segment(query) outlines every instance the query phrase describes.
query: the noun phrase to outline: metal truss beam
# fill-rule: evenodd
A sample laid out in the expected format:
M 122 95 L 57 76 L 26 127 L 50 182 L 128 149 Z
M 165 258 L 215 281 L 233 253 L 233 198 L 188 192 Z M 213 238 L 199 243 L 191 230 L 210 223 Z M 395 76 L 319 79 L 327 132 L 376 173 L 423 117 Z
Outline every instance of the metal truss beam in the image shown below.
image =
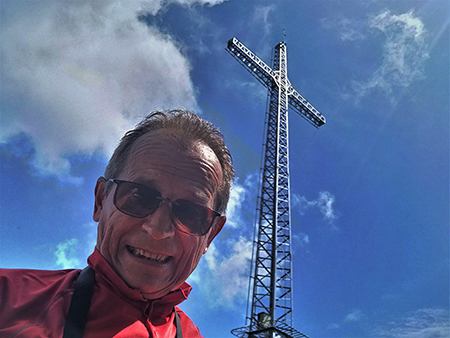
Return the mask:
M 319 127 L 326 122 L 325 117 L 294 89 L 287 78 L 287 61 L 286 46 L 283 41 L 274 48 L 272 67 L 268 66 L 238 40 L 233 37 L 227 44 L 227 51 L 262 84 L 268 89 L 268 105 L 266 113 L 266 124 L 264 158 L 260 185 L 257 233 L 257 238 L 254 244 L 255 253 L 251 279 L 252 285 L 249 296 L 249 311 L 247 315 L 247 327 L 232 330 L 233 335 L 244 338 L 307 337 L 292 327 L 292 261 L 291 248 L 289 158 L 288 129 L 288 107 L 291 106 L 293 110 L 314 126 Z

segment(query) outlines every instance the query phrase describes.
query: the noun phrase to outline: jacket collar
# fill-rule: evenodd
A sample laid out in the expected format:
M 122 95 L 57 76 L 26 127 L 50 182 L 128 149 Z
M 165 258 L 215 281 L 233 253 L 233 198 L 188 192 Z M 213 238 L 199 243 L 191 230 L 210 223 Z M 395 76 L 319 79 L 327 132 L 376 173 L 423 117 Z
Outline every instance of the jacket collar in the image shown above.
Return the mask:
M 175 306 L 187 299 L 192 288 L 189 284 L 185 282 L 177 289 L 158 299 L 151 300 L 144 298 L 140 291 L 129 287 L 123 280 L 112 268 L 106 260 L 95 247 L 94 252 L 88 257 L 88 263 L 95 272 L 95 277 L 96 283 L 102 284 L 115 293 L 126 299 L 130 303 L 134 306 L 141 309 L 152 321 L 159 320 L 166 318 L 171 314 Z

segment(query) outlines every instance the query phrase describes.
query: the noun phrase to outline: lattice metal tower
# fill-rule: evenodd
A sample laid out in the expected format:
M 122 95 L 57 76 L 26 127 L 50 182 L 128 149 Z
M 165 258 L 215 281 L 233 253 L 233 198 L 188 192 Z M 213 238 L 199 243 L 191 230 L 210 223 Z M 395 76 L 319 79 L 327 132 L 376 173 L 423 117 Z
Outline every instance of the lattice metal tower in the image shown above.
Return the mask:
M 266 114 L 265 151 L 260 185 L 259 200 L 257 238 L 254 244 L 254 254 L 252 262 L 252 273 L 248 299 L 249 303 L 245 327 L 231 330 L 235 336 L 243 338 L 268 338 L 289 337 L 298 338 L 307 336 L 293 328 L 292 317 L 292 282 L 290 208 L 288 125 L 288 106 L 317 128 L 326 123 L 325 117 L 321 114 L 293 88 L 287 77 L 286 43 L 281 42 L 274 47 L 272 68 L 267 65 L 237 39 L 233 38 L 228 41 L 226 50 L 268 89 L 268 105 Z

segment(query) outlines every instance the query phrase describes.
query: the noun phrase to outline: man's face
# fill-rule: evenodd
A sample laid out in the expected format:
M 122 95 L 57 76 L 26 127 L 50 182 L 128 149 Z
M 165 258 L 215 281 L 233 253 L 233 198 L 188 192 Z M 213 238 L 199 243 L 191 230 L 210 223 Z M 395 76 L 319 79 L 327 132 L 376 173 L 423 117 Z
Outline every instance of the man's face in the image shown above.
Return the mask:
M 104 191 L 105 180 L 100 178 L 96 185 L 94 219 L 99 223 L 98 228 L 97 247 L 102 255 L 129 286 L 140 290 L 148 300 L 159 298 L 180 286 L 194 270 L 213 239 L 220 231 L 225 222 L 225 216 L 218 217 L 207 234 L 203 236 L 192 236 L 177 230 L 172 221 L 169 203 L 162 203 L 154 213 L 145 218 L 135 218 L 127 215 L 116 209 L 113 202 L 113 196 L 118 184 L 114 184 L 107 196 Z M 214 199 L 222 180 L 222 172 L 220 164 L 214 153 L 208 146 L 197 142 L 187 150 L 183 148 L 163 131 L 159 130 L 141 136 L 131 147 L 127 166 L 117 179 L 139 183 L 160 191 L 163 197 L 173 200 L 184 199 L 213 208 Z

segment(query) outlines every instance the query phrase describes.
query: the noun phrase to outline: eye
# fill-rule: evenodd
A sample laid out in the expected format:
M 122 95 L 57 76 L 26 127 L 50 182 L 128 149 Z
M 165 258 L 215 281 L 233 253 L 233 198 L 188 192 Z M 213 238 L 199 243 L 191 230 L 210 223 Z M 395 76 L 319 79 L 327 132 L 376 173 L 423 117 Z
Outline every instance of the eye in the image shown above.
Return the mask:
M 159 204 L 161 200 L 161 194 L 156 190 L 142 186 L 137 192 L 137 195 L 139 199 L 144 201 L 148 206 L 153 207 L 159 205 Z
M 175 209 L 175 217 L 186 227 L 193 233 L 197 234 L 202 233 L 204 228 L 208 226 L 207 221 L 207 211 L 204 207 L 189 201 L 179 200 L 178 205 Z
M 131 194 L 133 197 L 137 198 L 141 198 L 141 193 L 137 187 L 136 187 L 132 189 Z
M 150 212 L 159 205 L 160 201 L 160 196 L 159 192 L 153 189 L 134 183 L 124 182 L 120 191 L 119 196 L 118 202 L 120 206 L 124 209 L 129 210 L 133 210 L 133 213 L 140 214 L 147 214 Z
M 140 209 L 144 208 L 145 204 L 145 199 L 142 193 L 142 189 L 141 189 L 137 186 L 129 186 L 130 189 L 126 192 L 124 192 L 119 202 L 122 207 L 126 209 L 135 209 L 139 208 Z

